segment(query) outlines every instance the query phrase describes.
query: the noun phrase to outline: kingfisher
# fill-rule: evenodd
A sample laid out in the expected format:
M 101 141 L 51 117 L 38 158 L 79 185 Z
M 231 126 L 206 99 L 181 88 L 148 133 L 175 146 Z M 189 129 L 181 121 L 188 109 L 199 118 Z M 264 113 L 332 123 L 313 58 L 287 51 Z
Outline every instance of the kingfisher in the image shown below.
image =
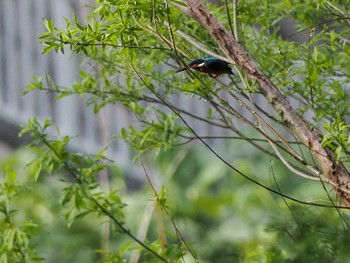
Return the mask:
M 227 62 L 216 58 L 206 58 L 204 59 L 198 59 L 191 61 L 188 65 L 188 67 L 196 70 L 201 72 L 209 74 L 215 80 L 219 75 L 226 74 L 233 75 L 232 68 L 228 65 L 231 64 Z M 186 67 L 176 71 L 176 72 L 180 72 L 185 70 L 188 68 Z

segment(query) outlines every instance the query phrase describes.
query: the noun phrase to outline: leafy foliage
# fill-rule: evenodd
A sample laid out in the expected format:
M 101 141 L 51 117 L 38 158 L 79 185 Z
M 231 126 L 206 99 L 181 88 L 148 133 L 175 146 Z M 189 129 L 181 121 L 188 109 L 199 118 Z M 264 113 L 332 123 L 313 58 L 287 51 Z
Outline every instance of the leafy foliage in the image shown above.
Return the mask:
M 26 186 L 25 183 L 18 182 L 17 173 L 13 168 L 3 168 L 3 176 L 0 182 L 0 236 L 1 240 L 0 255 L 0 262 L 24 262 L 28 261 L 35 262 L 42 262 L 32 241 L 32 236 L 36 233 L 38 226 L 35 222 L 28 220 L 24 221 L 19 219 L 18 214 L 14 201 L 19 193 L 24 190 Z

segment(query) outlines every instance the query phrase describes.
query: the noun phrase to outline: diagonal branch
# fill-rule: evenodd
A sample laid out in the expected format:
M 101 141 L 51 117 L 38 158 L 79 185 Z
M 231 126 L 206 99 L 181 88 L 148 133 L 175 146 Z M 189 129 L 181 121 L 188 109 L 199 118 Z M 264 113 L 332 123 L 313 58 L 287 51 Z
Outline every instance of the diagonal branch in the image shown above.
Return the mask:
M 328 147 L 322 148 L 320 141 L 322 136 L 307 125 L 306 121 L 301 117 L 298 114 L 274 84 L 263 72 L 257 65 L 255 61 L 248 56 L 239 44 L 229 32 L 218 21 L 207 9 L 200 0 L 187 0 L 187 7 L 179 6 L 175 6 L 178 8 L 204 27 L 217 42 L 223 52 L 227 57 L 235 62 L 245 73 L 250 78 L 256 81 L 259 86 L 259 91 L 281 116 L 292 132 L 301 142 L 309 147 L 315 159 L 318 163 L 324 175 L 336 184 L 335 190 L 338 196 L 346 205 L 350 207 L 350 195 L 340 188 L 350 189 L 350 177 L 348 172 L 342 163 L 336 164 L 334 160 L 335 154 Z

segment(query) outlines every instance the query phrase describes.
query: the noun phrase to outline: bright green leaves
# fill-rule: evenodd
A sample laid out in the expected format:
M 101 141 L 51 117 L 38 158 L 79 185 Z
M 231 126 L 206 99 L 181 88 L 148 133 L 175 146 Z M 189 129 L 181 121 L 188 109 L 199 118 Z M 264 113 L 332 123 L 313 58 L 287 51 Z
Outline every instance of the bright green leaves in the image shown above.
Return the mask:
M 126 129 L 122 129 L 121 133 L 121 137 L 125 140 L 136 150 L 141 154 L 146 151 L 153 149 L 166 150 L 171 148 L 178 143 L 179 137 L 188 130 L 181 126 L 176 123 L 177 117 L 176 115 L 162 113 L 164 112 L 156 111 L 156 119 L 152 119 L 141 117 L 143 122 L 148 125 L 142 126 L 139 130 L 132 126 L 131 125 L 127 133 Z
M 162 186 L 159 194 L 156 194 L 155 192 L 156 204 L 156 205 L 160 207 L 161 209 L 166 210 L 168 208 L 167 205 L 167 200 L 166 196 L 167 190 L 164 186 Z
M 67 45 L 75 54 L 83 53 L 86 55 L 90 54 L 91 55 L 96 53 L 96 45 L 104 45 L 105 34 L 101 33 L 100 22 L 96 21 L 93 16 L 87 25 L 83 25 L 79 23 L 78 18 L 74 13 L 72 21 L 65 18 L 66 27 L 65 30 L 56 28 L 51 20 L 44 19 L 44 24 L 48 31 L 44 33 L 39 37 L 40 41 L 45 47 L 42 53 L 47 53 L 54 49 L 56 53 L 59 51 L 64 54 L 65 48 Z
M 65 18 L 66 28 L 62 29 L 55 28 L 53 21 L 44 19 L 44 24 L 47 31 L 40 36 L 40 41 L 45 47 L 42 53 L 47 53 L 53 50 L 64 53 L 66 45 L 76 54 L 82 53 L 89 57 L 95 57 L 99 53 L 98 48 L 103 49 L 108 46 L 114 48 L 136 48 L 143 45 L 142 39 L 148 40 L 143 36 L 147 27 L 149 27 L 148 21 L 162 25 L 166 11 L 164 1 L 159 1 L 140 0 L 134 1 L 124 0 L 122 1 L 98 1 L 95 8 L 88 17 L 88 23 L 83 23 L 79 22 L 77 15 L 73 15 L 72 21 Z
M 41 90 L 43 89 L 43 85 L 41 77 L 35 76 L 34 75 L 31 82 L 28 86 L 27 84 L 27 89 L 23 92 L 23 96 L 24 95 L 34 90 Z
M 339 39 L 330 42 L 326 33 L 323 31 L 313 40 L 314 46 L 309 46 L 306 53 L 307 58 L 305 63 L 306 77 L 304 83 L 305 87 L 304 92 L 304 97 L 309 101 L 317 119 L 327 118 L 330 119 L 334 119 L 338 117 L 339 113 L 344 114 L 349 113 L 349 105 L 346 101 L 347 95 L 346 96 L 345 87 L 348 79 L 340 76 L 345 75 L 343 69 L 346 68 L 345 64 L 341 64 L 341 60 L 338 56 L 339 43 Z M 321 44 L 322 40 L 325 44 Z
M 32 120 L 28 120 L 27 127 L 24 127 L 20 135 L 27 133 L 29 133 L 33 139 L 33 144 L 39 144 L 44 143 L 47 149 L 43 149 L 33 146 L 33 150 L 39 154 L 38 158 L 33 160 L 30 164 L 32 168 L 32 174 L 35 180 L 37 180 L 41 174 L 50 174 L 58 171 L 64 167 L 64 164 L 67 160 L 69 154 L 66 148 L 71 138 L 70 136 L 65 136 L 60 140 L 53 140 L 48 137 L 48 130 L 52 131 L 52 124 L 50 120 L 46 119 L 42 125 L 37 118 L 34 117 Z
M 53 21 L 51 19 L 47 20 L 48 19 L 43 19 L 43 23 L 44 23 L 46 30 L 47 28 L 48 33 L 53 34 L 54 34 L 54 32 L 55 30 Z
M 63 54 L 64 52 L 64 47 L 65 45 L 63 37 L 62 31 L 58 30 L 59 29 L 54 28 L 54 24 L 52 20 L 48 20 L 44 19 L 44 24 L 46 28 L 48 31 L 43 33 L 39 38 L 41 42 L 45 47 L 42 52 L 42 54 L 48 53 L 52 50 L 54 49 L 56 53 L 60 50 Z M 56 31 L 60 31 L 58 32 L 56 36 Z
M 114 0 L 112 1 L 96 1 L 97 5 L 92 14 L 99 16 L 103 20 L 115 20 L 120 19 L 125 22 L 131 18 L 138 20 L 141 19 L 147 20 L 157 18 L 158 21 L 160 17 L 165 17 L 165 6 L 163 1 L 139 0 L 132 1 L 128 0 Z
M 327 133 L 323 136 L 322 147 L 328 147 L 334 150 L 335 154 L 336 154 L 335 158 L 337 162 L 341 161 L 345 163 L 345 164 L 350 162 L 349 149 L 350 151 L 350 126 L 343 123 L 340 115 L 331 126 L 326 121 L 324 126 Z
M 109 166 L 103 163 L 107 159 L 102 155 L 105 149 L 96 155 L 73 154 L 68 151 L 68 145 L 73 137 L 67 136 L 52 138 L 47 134 L 53 134 L 53 125 L 50 119 L 46 119 L 42 125 L 36 117 L 28 121 L 27 127 L 23 128 L 21 134 L 30 133 L 33 140 L 32 147 L 40 156 L 29 164 L 32 170 L 36 180 L 39 175 L 43 175 L 55 173 L 62 171 L 66 171 L 77 180 L 83 182 L 95 183 L 95 176 L 102 170 Z M 37 148 L 38 144 L 43 144 L 44 148 Z
M 312 115 L 314 124 L 323 123 L 323 119 L 335 119 L 340 113 L 345 115 L 349 113 L 349 103 L 347 103 L 348 97 L 345 87 L 349 81 L 348 63 L 350 56 L 340 51 L 344 49 L 341 39 L 346 30 L 340 34 L 336 33 L 330 28 L 323 26 L 323 30 L 319 32 L 313 29 L 305 31 L 305 34 L 309 34 L 307 40 L 300 46 L 293 45 L 293 49 L 289 48 L 284 51 L 282 55 L 275 55 L 275 61 L 285 58 L 284 65 L 289 66 L 287 71 L 284 66 L 275 76 L 274 81 L 281 90 L 287 95 L 296 96 L 300 96 L 298 110 L 303 113 L 307 112 Z M 287 43 L 283 44 L 287 47 Z
M 0 255 L 0 262 L 42 262 L 36 255 L 35 247 L 33 245 L 31 241 L 31 235 L 37 230 L 37 226 L 34 222 L 19 220 L 18 213 L 20 212 L 15 209 L 15 201 L 16 197 L 25 187 L 19 180 L 17 177 L 17 172 L 10 168 L 5 168 L 2 172 L 3 176 L 0 180 Z
M 107 217 L 106 212 L 107 212 L 120 222 L 124 222 L 124 216 L 122 210 L 126 205 L 122 203 L 117 191 L 112 192 L 109 194 L 104 193 L 98 186 L 97 184 L 92 184 L 88 185 L 84 184 L 74 183 L 63 189 L 63 194 L 60 201 L 64 209 L 64 214 L 65 218 L 69 225 L 73 224 L 77 220 L 90 214 L 94 214 L 100 217 Z
M 0 262 L 42 262 L 42 259 L 35 255 L 35 250 L 30 243 L 30 235 L 27 233 L 31 232 L 34 225 L 28 225 L 18 226 L 12 225 L 11 227 L 7 227 L 3 232 L 0 229 L 0 240 L 1 244 L 0 251 Z
M 54 22 L 51 20 L 43 19 L 43 22 L 47 30 L 47 32 L 43 33 L 40 37 L 41 40 L 43 45 L 45 46 L 47 46 L 43 49 L 42 54 L 48 53 L 52 50 L 54 49 L 56 53 L 60 50 L 63 54 L 64 52 L 64 43 L 56 43 L 56 42 L 58 39 L 55 35 L 56 28 L 54 28 Z M 63 42 L 63 40 L 64 39 L 60 38 L 60 41 Z
M 246 20 L 244 42 L 252 57 L 257 60 L 262 69 L 285 95 L 289 95 L 299 101 L 297 108 L 301 113 L 309 113 L 313 118 L 313 125 L 322 126 L 324 119 L 336 119 L 339 113 L 345 117 L 349 112 L 349 97 L 346 92 L 346 87 L 350 79 L 348 61 L 350 61 L 350 50 L 347 39 L 350 31 L 345 19 L 340 18 L 347 13 L 343 6 L 335 1 L 316 1 L 312 4 L 301 1 L 277 1 L 266 6 L 262 4 L 257 5 L 254 1 L 240 5 L 242 9 L 241 17 L 258 12 L 259 16 L 254 17 L 254 22 L 260 26 L 249 27 L 253 24 L 250 20 Z M 289 28 L 276 23 L 282 19 L 289 23 Z M 287 32 L 293 26 L 293 31 Z
M 38 157 L 32 161 L 29 165 L 36 180 L 41 176 L 46 176 L 52 174 L 64 174 L 64 180 L 68 186 L 64 188 L 61 203 L 65 211 L 65 218 L 70 225 L 76 220 L 89 214 L 93 213 L 99 216 L 107 216 L 122 222 L 123 216 L 121 209 L 125 206 L 121 201 L 116 190 L 108 193 L 101 190 L 97 178 L 100 172 L 110 167 L 109 161 L 104 156 L 105 149 L 101 150 L 98 154 L 85 155 L 68 151 L 68 145 L 72 138 L 68 136 L 53 138 L 48 135 L 48 130 L 52 131 L 52 122 L 46 119 L 42 125 L 37 118 L 28 121 L 28 126 L 24 128 L 22 133 L 30 133 L 34 141 L 32 148 L 37 152 Z M 40 148 L 36 147 L 39 144 L 44 146 Z

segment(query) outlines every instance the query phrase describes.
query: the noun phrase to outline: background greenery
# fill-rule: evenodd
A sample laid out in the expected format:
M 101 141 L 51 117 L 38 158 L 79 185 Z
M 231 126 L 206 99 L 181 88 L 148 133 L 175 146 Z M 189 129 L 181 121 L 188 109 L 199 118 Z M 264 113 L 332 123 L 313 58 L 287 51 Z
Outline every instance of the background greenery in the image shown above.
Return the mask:
M 349 228 L 339 216 L 348 217 L 328 208 L 317 208 L 294 204 L 287 205 L 281 198 L 273 195 L 236 175 L 212 156 L 204 154 L 202 145 L 163 152 L 154 160 L 150 160 L 158 172 L 172 178 L 164 184 L 167 190 L 166 197 L 170 212 L 185 239 L 200 258 L 201 262 L 344 262 L 350 257 L 347 247 L 349 240 Z M 95 262 L 100 261 L 101 227 L 107 220 L 90 214 L 68 225 L 66 208 L 62 207 L 62 190 L 66 187 L 65 176 L 57 174 L 45 176 L 38 181 L 34 180 L 26 164 L 36 155 L 32 152 L 24 149 L 20 149 L 3 161 L 0 168 L 8 181 L 4 183 L 16 193 L 12 198 L 8 198 L 9 193 L 2 191 L 1 201 L 10 211 L 17 210 L 11 218 L 11 225 L 16 231 L 24 232 L 28 241 L 21 244 L 17 238 L 15 244 L 22 247 L 23 252 L 27 255 L 37 255 L 45 262 Z M 274 186 L 277 180 L 280 190 L 295 197 L 317 200 L 326 199 L 317 183 L 287 176 L 288 171 L 281 165 L 273 166 L 271 158 L 258 155 L 252 157 L 253 149 L 246 149 L 246 153 L 238 152 L 233 156 L 234 165 L 246 174 Z M 128 191 L 124 181 L 124 174 L 114 170 L 110 188 L 119 190 L 120 196 L 127 205 L 124 211 L 126 224 L 133 230 L 137 230 L 147 205 L 156 206 L 150 185 L 146 184 L 138 191 Z M 148 240 L 157 240 L 164 230 L 160 227 L 165 225 L 165 235 L 169 246 L 177 244 L 173 226 L 165 214 L 158 209 L 155 213 L 149 228 Z M 115 263 L 128 258 L 134 246 L 126 235 L 113 228 L 110 238 L 110 247 Z M 9 172 L 14 166 L 18 171 L 15 186 L 9 187 Z M 229 153 L 234 149 L 241 148 L 243 143 L 230 141 L 223 153 Z M 176 158 L 181 160 L 169 174 L 169 165 Z M 3 253 L 9 256 L 15 254 L 15 247 L 11 254 L 9 248 L 3 247 Z M 5 219 L 0 226 L 2 230 L 10 230 Z M 193 258 L 186 256 L 184 262 L 192 262 Z M 9 260 L 21 261 L 20 255 Z M 34 256 L 29 261 L 41 261 Z M 251 162 L 246 161 L 248 157 L 253 158 Z M 7 238 L 5 231 L 3 238 Z M 5 245 L 10 241 L 6 239 Z

